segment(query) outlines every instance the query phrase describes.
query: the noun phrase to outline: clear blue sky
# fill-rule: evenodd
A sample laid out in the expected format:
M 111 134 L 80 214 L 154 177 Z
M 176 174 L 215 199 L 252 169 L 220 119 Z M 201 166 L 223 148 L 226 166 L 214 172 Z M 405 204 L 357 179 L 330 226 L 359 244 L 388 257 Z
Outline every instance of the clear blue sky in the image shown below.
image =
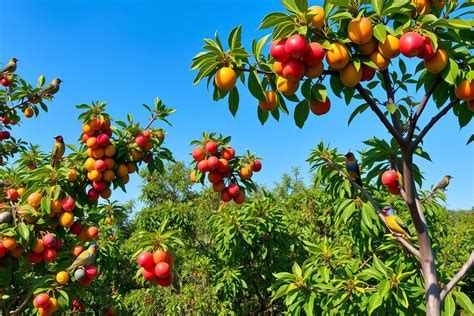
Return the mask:
M 270 186 L 294 166 L 301 166 L 305 174 L 309 166 L 304 162 L 311 149 L 322 139 L 345 151 L 363 149 L 361 141 L 374 136 L 383 137 L 387 134 L 368 110 L 347 128 L 347 119 L 350 113 L 341 100 L 333 98 L 333 106 L 329 114 L 323 117 L 311 116 L 302 131 L 295 126 L 292 117 L 283 117 L 280 123 L 271 120 L 262 128 L 256 114 L 257 102 L 247 93 L 241 93 L 241 105 L 236 119 L 227 110 L 227 101 L 214 103 L 204 84 L 191 86 L 195 73 L 188 71 L 193 56 L 200 51 L 203 37 L 211 37 L 216 30 L 225 36 L 234 25 L 242 24 L 244 30 L 243 43 L 249 49 L 252 37 L 266 34 L 255 32 L 262 17 L 269 12 L 283 9 L 278 0 L 266 1 L 155 1 L 95 0 L 41 1 L 1 0 L 2 24 L 0 31 L 0 61 L 4 63 L 13 56 L 19 59 L 18 73 L 34 83 L 41 73 L 49 80 L 57 76 L 64 81 L 59 94 L 53 103 L 48 114 L 27 122 L 13 133 L 33 143 L 39 143 L 47 151 L 52 145 L 54 136 L 61 133 L 68 142 L 75 142 L 82 128 L 76 118 L 79 113 L 73 106 L 95 100 L 109 101 L 109 111 L 116 119 L 123 119 L 129 112 L 138 120 L 146 120 L 142 103 L 152 103 L 155 96 L 159 96 L 168 105 L 176 109 L 166 142 L 179 160 L 189 160 L 189 141 L 199 137 L 202 131 L 216 131 L 233 137 L 233 143 L 239 152 L 248 148 L 265 158 L 263 171 L 255 177 L 256 181 Z M 425 138 L 426 148 L 431 154 L 433 163 L 419 162 L 425 172 L 427 185 L 438 182 L 443 175 L 449 174 L 455 177 L 449 188 L 447 205 L 452 209 L 471 208 L 474 203 L 473 145 L 466 147 L 465 143 L 472 132 L 472 127 L 460 130 L 453 115 L 449 115 Z M 113 197 L 123 200 L 138 196 L 140 181 L 135 175 L 128 186 L 129 195 L 114 193 Z M 435 108 L 431 105 L 420 122 L 425 123 Z

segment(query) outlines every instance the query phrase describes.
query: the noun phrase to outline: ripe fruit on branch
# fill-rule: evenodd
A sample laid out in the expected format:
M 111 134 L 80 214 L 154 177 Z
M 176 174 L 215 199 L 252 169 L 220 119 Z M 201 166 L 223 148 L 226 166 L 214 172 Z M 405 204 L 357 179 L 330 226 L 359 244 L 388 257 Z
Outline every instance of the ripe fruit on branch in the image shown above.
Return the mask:
M 306 51 L 307 44 L 306 39 L 301 35 L 297 34 L 290 36 L 286 41 L 285 43 L 285 47 L 286 53 L 291 57 L 289 58 L 298 59 L 303 57 Z
M 283 64 L 283 75 L 286 79 L 294 81 L 298 81 L 299 80 L 304 76 L 305 72 L 305 67 L 302 61 L 297 59 L 289 59 L 288 61 Z
M 357 85 L 360 81 L 362 78 L 362 70 L 361 66 L 358 71 L 355 66 L 351 63 L 349 63 L 345 68 L 340 71 L 340 78 L 343 84 L 348 87 L 353 87 Z
M 443 71 L 446 67 L 448 62 L 448 56 L 446 51 L 442 49 L 438 49 L 434 54 L 434 55 L 427 59 L 425 59 L 424 63 L 427 70 L 431 73 L 439 73 Z
M 377 50 L 375 50 L 369 57 L 372 62 L 376 65 L 379 70 L 383 70 L 387 69 L 390 63 L 390 59 L 384 56 Z
M 262 110 L 267 111 L 269 112 L 274 110 L 277 107 L 278 103 L 277 94 L 273 91 L 265 91 L 266 101 L 267 102 L 259 101 L 259 106 Z
M 137 261 L 140 266 L 144 268 L 147 268 L 152 266 L 156 263 L 154 263 L 154 258 L 152 254 L 148 252 L 142 252 L 138 257 Z
M 407 57 L 413 57 L 417 56 L 422 52 L 425 42 L 424 38 L 419 34 L 414 32 L 409 32 L 404 34 L 400 37 L 399 44 L 399 48 L 401 53 Z
M 398 183 L 398 176 L 396 172 L 392 170 L 386 170 L 382 175 L 381 180 L 384 185 L 388 187 L 388 186 L 392 186 L 397 183 Z
M 361 81 L 369 81 L 373 79 L 375 75 L 375 70 L 363 64 L 361 68 L 362 68 L 362 74 Z
M 205 146 L 206 151 L 210 154 L 212 155 L 217 153 L 218 147 L 217 143 L 213 141 L 209 141 Z
M 312 26 L 318 29 L 321 29 L 324 25 L 324 11 L 322 7 L 318 6 L 313 6 L 308 9 L 308 13 L 312 15 L 314 15 L 311 20 L 311 22 Z
M 314 66 L 318 65 L 322 63 L 325 55 L 325 50 L 319 43 L 313 42 L 307 45 L 306 53 L 303 58 L 303 61 L 306 66 Z
M 474 80 L 473 80 L 469 82 L 468 80 L 464 80 L 456 87 L 455 91 L 455 95 L 460 99 L 464 101 L 469 101 L 474 100 Z
M 326 114 L 330 109 L 331 105 L 330 99 L 328 98 L 326 98 L 326 100 L 324 102 L 319 100 L 317 100 L 315 104 L 311 104 L 309 101 L 309 106 L 312 113 L 319 116 L 322 115 Z
M 293 95 L 297 92 L 297 91 L 299 87 L 299 81 L 293 80 L 289 80 L 283 77 L 278 77 L 277 82 L 277 88 L 281 94 L 288 96 Z
M 332 43 L 329 50 L 326 53 L 326 60 L 329 66 L 335 69 L 339 70 L 344 68 L 349 62 L 349 52 L 347 48 L 344 44 L 336 43 Z
M 228 91 L 233 89 L 235 87 L 237 79 L 237 76 L 235 72 L 232 68 L 226 67 L 221 67 L 217 72 L 215 76 L 215 82 L 218 88 L 224 91 Z
M 383 43 L 379 43 L 378 45 L 378 49 L 381 54 L 385 57 L 390 59 L 393 58 L 397 57 L 400 53 L 399 46 L 399 39 L 395 36 L 388 34 Z
M 309 79 L 313 79 L 319 77 L 323 74 L 324 69 L 324 65 L 321 61 L 321 63 L 315 66 L 307 67 L 306 68 L 305 76 Z
M 348 36 L 353 43 L 360 45 L 369 42 L 372 37 L 372 24 L 369 18 L 363 17 L 357 19 L 351 20 L 348 25 Z
M 275 60 L 276 61 L 282 63 L 289 59 L 289 54 L 286 52 L 285 45 L 286 40 L 283 39 L 278 41 L 273 42 L 270 48 L 270 54 Z
M 433 46 L 432 46 L 430 37 L 426 36 L 424 38 L 424 42 L 423 47 L 421 51 L 417 56 L 420 58 L 425 59 L 427 59 L 433 56 L 435 52 L 434 51 Z

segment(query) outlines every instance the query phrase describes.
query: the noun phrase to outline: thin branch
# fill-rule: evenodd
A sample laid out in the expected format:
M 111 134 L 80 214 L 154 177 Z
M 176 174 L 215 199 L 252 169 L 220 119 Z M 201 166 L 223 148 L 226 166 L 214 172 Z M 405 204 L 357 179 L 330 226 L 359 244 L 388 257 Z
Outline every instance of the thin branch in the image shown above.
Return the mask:
M 377 115 L 380 120 L 387 129 L 392 136 L 396 139 L 399 144 L 402 144 L 404 140 L 403 139 L 402 137 L 394 127 L 388 120 L 383 113 L 378 107 L 375 102 L 365 90 L 361 85 L 359 82 L 355 87 L 359 93 L 367 103 L 375 114 Z
M 440 75 L 438 75 L 432 82 L 431 84 L 426 91 L 426 92 L 420 103 L 414 116 L 410 124 L 409 132 L 408 133 L 407 138 L 410 142 L 412 138 L 419 118 L 423 112 L 427 104 L 438 84 L 442 81 Z
M 362 187 L 357 184 L 353 178 L 345 173 L 335 164 L 332 161 L 325 159 L 326 163 L 332 168 L 338 171 L 340 175 L 350 181 L 352 185 L 356 187 L 368 200 L 372 205 L 377 213 L 378 216 L 390 232 L 391 232 L 390 228 L 387 225 L 384 219 L 384 217 L 381 213 L 379 207 L 375 201 L 367 191 Z M 394 236 L 398 242 L 402 244 L 411 254 L 420 259 L 420 254 L 418 250 L 409 242 L 403 238 L 398 236 Z
M 411 145 L 411 150 L 417 149 L 416 148 L 423 139 L 424 137 L 437 122 L 445 115 L 456 105 L 460 102 L 460 100 L 456 98 L 456 99 L 452 101 L 442 110 L 435 115 L 416 138 Z
M 474 251 L 472 251 L 468 259 L 464 264 L 456 275 L 451 279 L 447 285 L 442 288 L 440 295 L 440 300 L 443 301 L 446 296 L 463 277 L 469 270 L 474 264 Z
M 389 104 L 394 104 L 395 102 L 395 91 L 394 91 L 389 72 L 387 67 L 387 69 L 381 71 L 384 80 L 385 88 L 387 96 L 387 100 Z M 401 135 L 403 134 L 402 131 L 399 118 L 398 112 L 393 112 L 395 113 L 391 113 L 391 117 L 392 123 L 396 131 Z
M 10 315 L 14 316 L 19 315 L 21 315 L 25 309 L 28 305 L 30 301 L 33 297 L 33 289 L 31 289 L 27 296 L 20 306 L 15 310 L 10 312 Z
M 254 70 L 258 73 L 260 74 L 271 75 L 275 75 L 275 73 L 270 71 L 265 71 L 257 69 L 253 69 Z M 253 70 L 251 69 L 243 68 L 232 68 L 236 71 L 238 71 L 249 72 Z

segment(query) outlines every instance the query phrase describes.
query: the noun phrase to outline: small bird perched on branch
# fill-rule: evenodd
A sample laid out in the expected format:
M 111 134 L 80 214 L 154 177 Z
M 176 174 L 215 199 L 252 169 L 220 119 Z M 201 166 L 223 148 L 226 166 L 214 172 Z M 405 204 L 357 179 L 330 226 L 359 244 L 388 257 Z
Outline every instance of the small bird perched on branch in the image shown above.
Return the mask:
M 64 154 L 65 150 L 65 146 L 64 141 L 62 136 L 57 136 L 53 139 L 55 139 L 55 143 L 52 152 L 52 154 L 51 165 L 54 169 L 56 166 L 62 158 Z
M 360 170 L 357 160 L 352 152 L 348 152 L 345 156 L 345 160 L 346 170 L 348 173 L 355 181 L 359 186 L 363 187 L 363 182 L 362 184 Z
M 81 267 L 92 264 L 95 258 L 96 254 L 98 250 L 98 245 L 96 244 L 91 244 L 88 248 L 88 249 L 81 253 L 74 261 L 66 270 L 68 272 L 74 271 L 76 268 Z
M 449 175 L 446 175 L 436 186 L 433 191 L 433 192 L 439 190 L 445 191 L 450 182 L 450 181 L 453 177 Z
M 61 79 L 57 78 L 55 80 L 54 78 L 50 84 L 49 84 L 44 88 L 40 91 L 40 95 L 43 96 L 50 97 L 58 92 L 60 88 L 60 84 L 62 81 Z
M 15 72 L 17 68 L 17 61 L 19 61 L 15 58 L 11 58 L 8 64 L 1 70 L 0 69 L 0 74 L 7 74 Z
M 411 238 L 410 235 L 408 228 L 403 222 L 399 216 L 388 206 L 387 206 L 383 208 L 381 212 L 384 217 L 385 222 L 390 230 L 392 231 L 392 233 L 397 235 L 404 236 Z

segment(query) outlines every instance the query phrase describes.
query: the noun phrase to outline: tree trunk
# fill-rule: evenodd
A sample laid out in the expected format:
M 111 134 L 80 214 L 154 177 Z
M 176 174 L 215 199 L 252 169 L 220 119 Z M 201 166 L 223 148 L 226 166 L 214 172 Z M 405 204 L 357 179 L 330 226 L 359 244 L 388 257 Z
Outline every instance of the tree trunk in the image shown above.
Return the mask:
M 410 150 L 402 149 L 404 185 L 404 187 L 406 194 L 406 203 L 409 209 L 417 233 L 419 246 L 421 268 L 422 270 L 425 286 L 426 315 L 433 316 L 439 316 L 441 307 L 440 296 L 440 291 L 437 279 L 437 273 L 431 244 L 426 224 L 420 216 L 416 203 L 416 190 L 413 178 L 412 161 L 413 163 L 413 155 Z

